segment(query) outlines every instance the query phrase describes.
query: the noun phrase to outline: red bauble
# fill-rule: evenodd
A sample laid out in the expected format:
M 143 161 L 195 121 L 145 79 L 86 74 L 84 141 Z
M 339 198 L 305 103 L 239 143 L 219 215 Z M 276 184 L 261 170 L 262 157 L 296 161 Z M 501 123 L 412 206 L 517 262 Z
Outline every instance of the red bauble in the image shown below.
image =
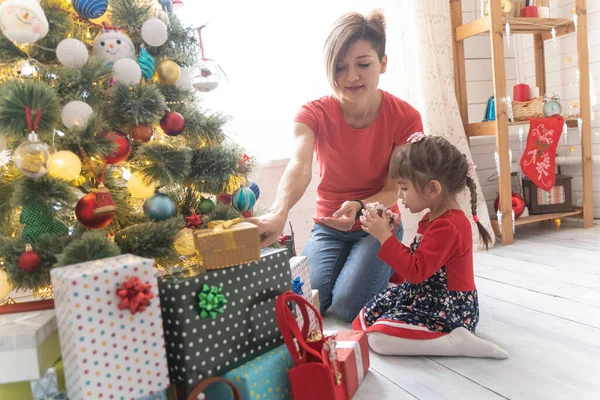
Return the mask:
M 512 193 L 512 209 L 514 213 L 516 218 L 520 217 L 523 213 L 525 208 L 525 202 L 523 198 L 520 194 L 516 193 Z M 495 211 L 498 211 L 499 207 L 499 197 L 498 195 L 494 203 L 494 207 Z
M 33 251 L 31 245 L 26 245 L 26 251 L 21 254 L 18 260 L 18 267 L 25 271 L 30 272 L 35 270 L 40 267 L 41 263 L 41 257 L 38 252 Z
M 101 229 L 109 225 L 114 218 L 114 214 L 104 215 L 94 215 L 93 213 L 96 203 L 96 193 L 89 193 L 80 199 L 77 203 L 75 210 L 75 214 L 78 221 L 87 228 L 92 229 Z
M 117 145 L 117 147 L 113 153 L 104 157 L 107 163 L 108 164 L 117 164 L 126 160 L 129 156 L 131 150 L 131 146 L 129 140 L 125 134 L 119 131 L 115 131 L 104 134 L 111 142 L 115 142 Z
M 141 143 L 148 143 L 151 139 L 153 134 L 153 130 L 151 126 L 147 124 L 142 125 L 136 125 L 131 128 L 131 133 L 132 137 L 136 142 Z
M 182 115 L 176 112 L 167 112 L 160 122 L 160 125 L 164 132 L 166 134 L 170 136 L 176 136 L 180 134 L 184 131 L 185 127 L 185 121 Z

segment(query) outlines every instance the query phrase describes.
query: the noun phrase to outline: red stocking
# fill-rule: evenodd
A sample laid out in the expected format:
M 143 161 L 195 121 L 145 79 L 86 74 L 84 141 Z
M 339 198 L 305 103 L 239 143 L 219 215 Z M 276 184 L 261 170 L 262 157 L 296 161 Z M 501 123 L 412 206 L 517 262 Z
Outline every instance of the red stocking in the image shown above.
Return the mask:
M 530 128 L 527 140 L 527 144 L 522 156 L 520 163 L 523 173 L 537 185 L 541 189 L 548 191 L 554 186 L 556 177 L 555 159 L 556 151 L 562 131 L 564 122 L 562 116 L 556 115 L 548 118 L 538 119 L 531 119 L 530 124 Z

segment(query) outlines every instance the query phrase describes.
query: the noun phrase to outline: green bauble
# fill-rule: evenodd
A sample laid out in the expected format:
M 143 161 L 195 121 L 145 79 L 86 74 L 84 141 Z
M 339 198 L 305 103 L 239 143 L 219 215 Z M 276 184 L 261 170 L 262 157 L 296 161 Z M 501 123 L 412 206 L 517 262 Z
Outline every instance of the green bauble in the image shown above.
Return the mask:
M 200 202 L 199 206 L 199 210 L 202 215 L 209 214 L 211 212 L 212 212 L 215 207 L 215 203 L 212 200 L 203 198 Z

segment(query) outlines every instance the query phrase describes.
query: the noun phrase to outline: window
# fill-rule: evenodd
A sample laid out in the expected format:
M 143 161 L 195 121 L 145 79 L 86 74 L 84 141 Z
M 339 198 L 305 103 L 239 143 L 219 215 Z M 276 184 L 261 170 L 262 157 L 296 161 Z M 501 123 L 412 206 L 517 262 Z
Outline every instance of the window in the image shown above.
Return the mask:
M 213 59 L 222 67 L 230 80 L 225 80 L 212 92 L 203 94 L 203 107 L 210 110 L 223 112 L 233 118 L 226 128 L 226 133 L 260 161 L 289 158 L 293 143 L 291 128 L 294 116 L 303 103 L 331 93 L 325 77 L 322 50 L 331 22 L 348 11 L 367 12 L 375 8 L 381 8 L 386 14 L 388 26 L 388 71 L 382 76 L 380 87 L 402 98 L 400 79 L 403 62 L 399 52 L 401 38 L 393 34 L 399 30 L 393 25 L 394 17 L 399 23 L 398 11 L 401 1 L 390 0 L 367 2 L 355 0 L 305 0 L 298 2 L 289 2 L 269 0 L 250 2 L 184 0 L 185 4 L 177 13 L 185 24 L 196 27 L 209 22 L 202 34 L 206 57 Z

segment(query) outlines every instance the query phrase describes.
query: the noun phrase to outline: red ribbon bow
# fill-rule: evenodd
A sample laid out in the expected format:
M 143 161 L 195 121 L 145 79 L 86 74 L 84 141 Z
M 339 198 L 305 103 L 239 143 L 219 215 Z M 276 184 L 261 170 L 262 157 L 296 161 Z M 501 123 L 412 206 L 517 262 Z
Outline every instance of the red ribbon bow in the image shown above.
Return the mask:
M 29 132 L 36 132 L 39 122 L 41 115 L 42 111 L 39 107 L 36 111 L 35 118 L 35 120 L 32 119 L 31 113 L 31 109 L 30 107 L 26 105 L 25 107 L 27 123 L 28 124 Z
M 150 291 L 152 286 L 150 283 L 142 284 L 139 278 L 135 277 L 123 283 L 117 290 L 117 295 L 122 299 L 118 306 L 119 310 L 129 309 L 133 315 L 137 312 L 143 312 L 150 303 L 150 299 L 154 298 L 154 294 Z

